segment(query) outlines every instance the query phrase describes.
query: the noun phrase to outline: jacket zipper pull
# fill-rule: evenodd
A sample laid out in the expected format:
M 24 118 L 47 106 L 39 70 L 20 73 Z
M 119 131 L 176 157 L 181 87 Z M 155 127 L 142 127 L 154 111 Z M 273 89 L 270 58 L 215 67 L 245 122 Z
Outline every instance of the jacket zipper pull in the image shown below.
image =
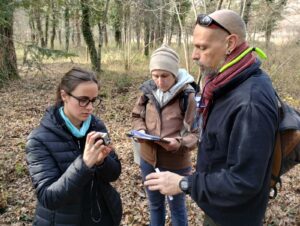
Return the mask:
M 81 149 L 80 140 L 77 140 L 78 146 L 81 151 Z

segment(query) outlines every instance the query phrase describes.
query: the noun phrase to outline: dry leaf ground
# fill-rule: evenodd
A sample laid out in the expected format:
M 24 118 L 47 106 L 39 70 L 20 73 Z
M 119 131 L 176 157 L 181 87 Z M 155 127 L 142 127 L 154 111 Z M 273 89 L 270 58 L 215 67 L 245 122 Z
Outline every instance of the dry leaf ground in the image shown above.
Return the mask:
M 36 75 L 35 71 L 27 74 L 22 73 L 22 79 L 11 83 L 0 90 L 0 161 L 0 225 L 30 225 L 33 218 L 35 203 L 35 196 L 28 173 L 24 155 L 25 140 L 30 131 L 38 124 L 44 112 L 45 108 L 53 103 L 56 86 L 63 72 L 70 68 L 71 64 L 52 64 L 44 75 Z M 148 217 L 147 204 L 138 167 L 133 161 L 133 155 L 130 141 L 124 134 L 131 128 L 130 119 L 130 113 L 138 93 L 138 86 L 146 78 L 138 74 L 124 79 L 114 72 L 106 72 L 106 75 L 101 78 L 103 86 L 101 94 L 104 99 L 103 105 L 95 113 L 104 120 L 109 129 L 122 163 L 123 170 L 120 178 L 114 185 L 121 194 L 124 209 L 122 225 L 133 225 L 140 226 L 148 224 Z M 300 164 L 283 177 L 283 189 L 275 200 L 270 201 L 264 225 L 279 225 L 300 226 Z M 188 197 L 189 221 L 192 226 L 201 225 L 203 213 L 192 200 Z M 115 78 L 119 78 L 118 83 Z M 168 217 L 168 225 L 170 225 Z

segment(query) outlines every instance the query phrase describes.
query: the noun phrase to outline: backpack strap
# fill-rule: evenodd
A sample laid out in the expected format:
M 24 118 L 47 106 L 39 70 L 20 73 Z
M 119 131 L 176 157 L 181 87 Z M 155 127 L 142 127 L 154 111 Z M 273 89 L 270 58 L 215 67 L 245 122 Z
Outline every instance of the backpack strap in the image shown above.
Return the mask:
M 277 128 L 274 148 L 271 165 L 271 173 L 270 190 L 269 197 L 270 199 L 274 199 L 277 195 L 278 191 L 281 187 L 282 183 L 281 182 L 280 176 L 281 172 L 283 155 L 282 153 L 281 136 L 280 138 L 279 125 L 282 117 L 283 117 L 282 113 L 283 114 L 281 110 L 282 102 L 278 95 L 276 91 L 274 90 L 278 104 L 278 123 Z
M 184 115 L 187 109 L 188 105 L 189 94 L 192 93 L 197 92 L 195 93 L 199 92 L 199 84 L 194 81 L 188 84 L 193 88 L 185 89 L 179 94 L 178 93 L 180 100 L 180 107 L 183 115 Z M 147 95 L 143 94 L 144 101 L 144 105 L 146 106 L 149 100 L 149 97 Z
M 274 199 L 277 195 L 279 189 L 280 190 L 282 185 L 280 177 L 281 173 L 282 163 L 283 156 L 281 142 L 280 134 L 278 130 L 277 129 L 276 137 L 275 146 L 272 159 L 271 168 L 271 174 L 270 191 L 269 195 L 270 199 Z
M 187 109 L 188 103 L 189 93 L 191 92 L 187 92 L 185 90 L 181 96 L 181 101 L 180 99 L 181 103 L 181 107 L 182 105 L 181 109 L 183 114 L 185 114 L 185 113 Z

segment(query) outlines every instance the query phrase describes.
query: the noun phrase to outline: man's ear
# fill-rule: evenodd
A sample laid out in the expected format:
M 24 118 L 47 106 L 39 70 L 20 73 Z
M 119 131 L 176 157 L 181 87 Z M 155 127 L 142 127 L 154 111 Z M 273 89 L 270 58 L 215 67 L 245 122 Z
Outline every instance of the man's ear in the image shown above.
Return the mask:
M 237 35 L 236 34 L 232 34 L 227 37 L 227 41 L 226 54 L 228 55 L 236 48 L 238 44 L 238 40 L 239 40 Z

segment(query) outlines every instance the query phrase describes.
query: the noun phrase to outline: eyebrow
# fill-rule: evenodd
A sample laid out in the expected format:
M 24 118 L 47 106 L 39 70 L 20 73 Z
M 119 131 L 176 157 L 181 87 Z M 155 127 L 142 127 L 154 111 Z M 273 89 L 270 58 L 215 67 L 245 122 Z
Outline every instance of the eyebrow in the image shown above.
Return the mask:
M 76 96 L 79 98 L 83 99 L 87 99 L 92 100 L 97 98 L 99 96 L 94 97 L 90 99 L 90 97 L 86 96 Z
M 161 74 L 157 74 L 153 73 L 152 76 L 159 76 L 168 75 L 170 74 L 165 72 Z

